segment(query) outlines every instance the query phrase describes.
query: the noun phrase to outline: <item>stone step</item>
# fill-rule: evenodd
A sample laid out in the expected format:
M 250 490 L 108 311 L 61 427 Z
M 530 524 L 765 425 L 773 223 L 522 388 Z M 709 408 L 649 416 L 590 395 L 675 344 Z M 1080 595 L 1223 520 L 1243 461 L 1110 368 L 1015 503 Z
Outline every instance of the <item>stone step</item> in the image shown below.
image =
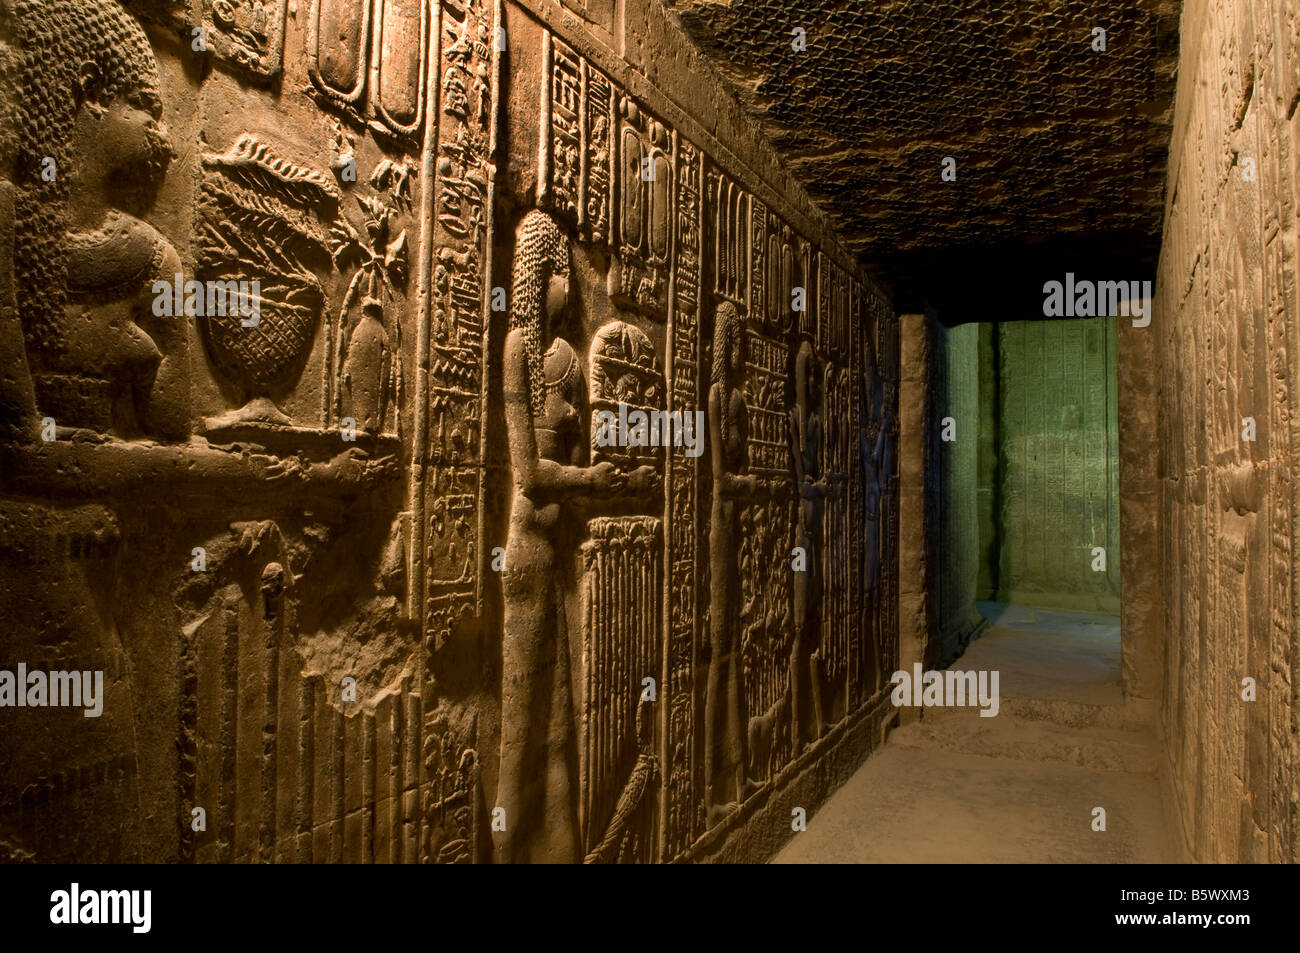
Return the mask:
M 1008 696 L 1004 694 L 1000 697 L 998 714 L 990 718 L 981 718 L 978 707 L 927 707 L 922 709 L 922 719 L 928 721 L 973 719 L 988 722 L 1010 718 L 1034 722 L 1045 722 L 1066 728 L 1081 729 L 1103 728 L 1124 730 L 1131 732 L 1147 732 L 1150 726 L 1148 721 L 1137 711 L 1121 704 L 1094 704 L 1087 702 L 1029 696 Z
M 1152 734 L 1110 726 L 1064 726 L 1048 720 L 1022 718 L 1008 714 L 1004 701 L 1003 710 L 994 718 L 953 716 L 930 717 L 936 712 L 955 712 L 951 709 L 927 709 L 924 720 L 900 727 L 890 735 L 889 743 L 905 748 L 941 751 L 1023 761 L 1061 763 L 1107 772 L 1154 774 L 1159 763 L 1159 749 Z

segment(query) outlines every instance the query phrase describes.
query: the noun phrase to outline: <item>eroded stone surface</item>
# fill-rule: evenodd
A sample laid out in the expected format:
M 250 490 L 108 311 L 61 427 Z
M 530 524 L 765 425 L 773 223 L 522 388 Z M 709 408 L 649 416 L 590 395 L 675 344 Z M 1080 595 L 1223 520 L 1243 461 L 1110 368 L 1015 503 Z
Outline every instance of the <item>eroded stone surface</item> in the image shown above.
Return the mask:
M 1165 648 L 1162 711 L 1182 828 L 1197 859 L 1215 862 L 1295 862 L 1300 854 L 1296 779 L 1300 764 L 1295 727 L 1296 538 L 1294 478 L 1297 408 L 1295 268 L 1297 155 L 1300 85 L 1300 9 L 1295 2 L 1228 3 L 1214 0 L 1186 5 L 1183 27 L 1185 42 L 1170 158 L 1170 187 L 1152 333 L 1158 360 L 1158 419 L 1157 500 L 1132 499 L 1133 506 L 1159 508 L 1159 561 L 1165 566 L 1160 591 Z M 1247 678 L 1254 680 L 1254 701 L 1247 700 Z
M 154 2 L 10 0 L 0 7 L 0 591 L 9 613 L 0 666 L 103 671 L 103 714 L 87 720 L 79 708 L 0 708 L 0 857 L 45 860 L 404 862 L 641 861 L 764 856 L 790 832 L 782 798 L 812 805 L 878 741 L 897 644 L 897 330 L 891 308 L 656 2 L 525 4 L 472 0 Z M 642 446 L 634 417 L 669 413 L 689 428 Z

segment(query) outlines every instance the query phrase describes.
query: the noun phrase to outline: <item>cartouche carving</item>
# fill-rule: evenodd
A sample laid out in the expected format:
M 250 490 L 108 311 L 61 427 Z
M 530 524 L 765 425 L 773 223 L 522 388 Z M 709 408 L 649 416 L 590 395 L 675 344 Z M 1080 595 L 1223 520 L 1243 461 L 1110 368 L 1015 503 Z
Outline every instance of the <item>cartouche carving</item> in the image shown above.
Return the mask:
M 312 0 L 308 19 L 307 46 L 310 92 L 323 104 L 342 112 L 379 135 L 405 141 L 416 141 L 424 125 L 427 108 L 427 72 L 430 67 L 430 43 L 440 24 L 454 29 L 457 18 L 472 22 L 477 31 L 481 7 L 472 0 L 453 4 L 449 0 Z
M 661 321 L 667 317 L 668 261 L 673 214 L 672 151 L 674 147 L 670 129 L 646 112 L 631 96 L 618 96 L 617 136 L 618 161 L 616 170 L 618 202 L 615 219 L 616 252 L 608 272 L 607 290 L 612 300 L 626 307 L 637 309 Z

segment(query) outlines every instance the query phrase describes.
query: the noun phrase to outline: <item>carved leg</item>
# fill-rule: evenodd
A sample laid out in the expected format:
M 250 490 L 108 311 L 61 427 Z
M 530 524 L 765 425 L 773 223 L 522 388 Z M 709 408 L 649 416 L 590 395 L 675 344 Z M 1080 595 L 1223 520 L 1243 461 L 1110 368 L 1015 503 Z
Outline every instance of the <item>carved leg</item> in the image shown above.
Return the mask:
M 811 653 L 809 662 L 813 721 L 813 738 L 816 739 L 822 736 L 825 730 L 825 720 L 822 696 L 822 656 L 819 648 Z
M 558 636 L 553 580 L 548 573 L 534 569 L 506 572 L 502 581 L 505 598 L 502 673 L 501 761 L 496 806 L 505 809 L 505 831 L 493 831 L 497 863 L 541 861 L 567 862 L 575 859 L 576 849 L 570 801 L 567 720 L 555 710 L 567 701 L 556 684 L 567 677 L 567 668 L 559 663 L 558 650 L 565 642 Z
M 749 763 L 745 711 L 739 653 L 734 645 L 729 647 L 727 668 L 729 759 L 730 767 L 734 772 L 735 801 L 741 803 L 759 787 L 749 780 L 748 767 Z
M 714 656 L 708 664 L 708 686 L 705 701 L 705 805 L 708 815 L 708 826 L 713 827 L 732 811 L 732 806 L 725 802 L 719 803 L 727 769 L 726 758 L 719 764 L 719 743 L 731 748 L 727 743 L 728 730 L 722 723 L 727 716 L 727 699 L 722 698 L 725 660 L 718 640 L 714 640 Z
M 808 713 L 807 708 L 808 703 L 804 688 L 808 679 L 806 655 L 809 647 L 808 573 L 797 573 L 793 583 L 793 596 L 795 627 L 795 635 L 791 653 L 789 679 L 792 756 L 796 758 L 801 754 L 806 738 Z M 809 544 L 805 538 L 801 536 L 798 543 L 807 550 Z
M 719 702 L 721 651 L 716 635 L 711 640 L 713 654 L 709 664 L 706 687 L 705 734 L 704 744 L 705 756 L 704 772 L 706 809 L 712 811 L 714 804 L 714 787 L 717 770 L 717 725 L 721 707 Z M 713 621 L 712 626 L 716 629 L 717 623 Z
M 790 657 L 788 681 L 791 710 L 790 714 L 791 728 L 792 757 L 796 758 L 801 754 L 803 742 L 801 720 L 802 714 L 802 702 L 800 670 L 801 656 L 803 649 L 801 631 L 802 627 L 798 625 Z

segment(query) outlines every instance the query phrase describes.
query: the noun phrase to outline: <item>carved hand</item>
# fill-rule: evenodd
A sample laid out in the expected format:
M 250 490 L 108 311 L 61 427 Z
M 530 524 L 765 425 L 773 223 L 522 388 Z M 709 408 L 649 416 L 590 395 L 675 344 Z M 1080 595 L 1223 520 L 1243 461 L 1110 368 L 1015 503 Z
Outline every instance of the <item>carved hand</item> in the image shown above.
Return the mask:
M 643 495 L 658 489 L 660 481 L 659 473 L 655 467 L 648 465 L 642 465 L 626 476 L 626 488 L 629 493 L 636 495 Z
M 609 493 L 615 486 L 618 475 L 613 464 L 608 461 L 601 461 L 588 469 L 589 489 L 597 493 Z

